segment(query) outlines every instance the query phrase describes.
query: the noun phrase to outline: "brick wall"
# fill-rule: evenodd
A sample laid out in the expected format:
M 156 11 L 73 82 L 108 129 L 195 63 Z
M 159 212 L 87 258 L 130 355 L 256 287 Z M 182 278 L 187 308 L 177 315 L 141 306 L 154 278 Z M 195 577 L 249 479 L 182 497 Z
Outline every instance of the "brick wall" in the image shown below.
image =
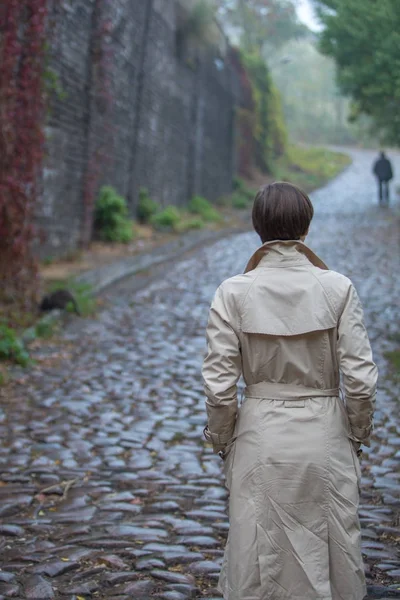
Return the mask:
M 81 241 L 86 222 L 91 219 L 87 198 L 103 184 L 111 184 L 127 199 L 133 216 L 140 186 L 148 187 L 151 195 L 163 205 L 172 204 L 183 206 L 195 192 L 212 200 L 231 191 L 234 163 L 234 116 L 238 85 L 229 66 L 216 58 L 215 53 L 203 52 L 199 62 L 189 62 L 178 53 L 176 35 L 181 9 L 175 0 L 59 0 L 52 11 L 50 68 L 56 76 L 47 128 L 47 158 L 43 180 L 43 192 L 38 213 L 38 224 L 45 235 L 40 251 L 42 256 L 60 255 L 75 249 Z

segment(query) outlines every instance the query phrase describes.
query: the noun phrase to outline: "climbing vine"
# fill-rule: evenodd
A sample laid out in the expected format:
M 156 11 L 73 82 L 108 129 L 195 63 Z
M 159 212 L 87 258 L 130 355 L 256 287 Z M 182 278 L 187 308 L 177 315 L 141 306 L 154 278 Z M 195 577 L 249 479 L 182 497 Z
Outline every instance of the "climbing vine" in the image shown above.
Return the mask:
M 37 289 L 37 270 L 33 252 L 34 231 L 33 222 L 44 150 L 44 125 L 46 100 L 44 86 L 45 49 L 47 13 L 47 0 L 8 0 L 0 9 L 0 302 L 3 313 L 9 314 L 18 305 L 28 309 L 34 301 Z
M 284 155 L 287 149 L 287 133 L 284 120 L 280 96 L 272 81 L 269 70 L 263 58 L 255 52 L 251 53 L 236 49 L 231 49 L 230 56 L 230 62 L 240 81 L 241 96 L 240 107 L 237 111 L 238 145 L 238 174 L 244 177 L 251 177 L 251 168 L 255 166 L 263 172 L 272 173 L 275 161 Z
M 241 51 L 241 59 L 250 80 L 253 94 L 254 104 L 255 127 L 254 131 L 255 141 L 255 159 L 257 167 L 263 171 L 269 173 L 273 172 L 274 161 L 285 153 L 287 145 L 287 135 L 279 94 L 274 85 L 267 65 L 264 59 L 255 52 L 251 53 Z

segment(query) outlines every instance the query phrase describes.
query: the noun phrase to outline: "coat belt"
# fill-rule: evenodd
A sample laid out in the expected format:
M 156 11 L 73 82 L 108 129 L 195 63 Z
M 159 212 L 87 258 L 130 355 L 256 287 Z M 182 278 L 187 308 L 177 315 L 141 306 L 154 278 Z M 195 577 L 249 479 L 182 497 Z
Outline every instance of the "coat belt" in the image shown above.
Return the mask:
M 293 384 L 276 383 L 268 382 L 259 382 L 259 383 L 247 386 L 244 391 L 244 396 L 247 398 L 258 398 L 276 400 L 302 400 L 315 397 L 339 397 L 339 388 L 325 389 L 316 388 Z

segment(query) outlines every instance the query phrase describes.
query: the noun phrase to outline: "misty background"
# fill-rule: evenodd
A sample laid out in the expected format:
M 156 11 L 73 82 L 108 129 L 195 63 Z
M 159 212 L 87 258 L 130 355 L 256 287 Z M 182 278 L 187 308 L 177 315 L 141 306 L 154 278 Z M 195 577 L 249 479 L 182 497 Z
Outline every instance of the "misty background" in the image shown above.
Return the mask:
M 367 116 L 359 116 L 356 122 L 351 122 L 352 109 L 351 100 L 342 94 L 337 83 L 336 65 L 334 59 L 322 54 L 319 49 L 319 34 L 323 27 L 318 17 L 316 8 L 310 0 L 265 0 L 265 8 L 265 40 L 262 50 L 262 54 L 271 72 L 273 81 L 280 93 L 286 126 L 290 139 L 294 142 L 301 142 L 309 144 L 337 144 L 370 146 L 375 144 L 370 132 L 371 123 Z M 219 4 L 219 19 L 221 26 L 231 43 L 243 47 L 245 35 L 237 17 L 241 3 L 234 0 L 216 0 Z M 278 23 L 272 19 L 270 13 L 280 9 L 283 13 L 283 19 Z M 245 2 L 247 10 L 252 5 L 262 5 L 264 2 Z M 254 27 L 254 23 L 249 22 L 248 27 Z

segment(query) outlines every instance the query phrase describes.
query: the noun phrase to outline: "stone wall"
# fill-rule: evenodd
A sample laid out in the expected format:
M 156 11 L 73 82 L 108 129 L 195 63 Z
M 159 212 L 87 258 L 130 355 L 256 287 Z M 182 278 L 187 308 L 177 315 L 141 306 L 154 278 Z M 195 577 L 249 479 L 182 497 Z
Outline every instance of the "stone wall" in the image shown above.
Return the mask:
M 176 0 L 60 0 L 54 3 L 50 21 L 51 37 L 50 68 L 55 80 L 47 129 L 47 160 L 43 181 L 43 192 L 38 214 L 38 223 L 43 232 L 41 254 L 47 256 L 64 254 L 74 250 L 81 241 L 92 217 L 90 200 L 102 184 L 111 184 L 128 199 L 131 214 L 134 215 L 139 187 L 146 186 L 152 197 L 162 204 L 184 205 L 193 194 L 198 193 L 212 200 L 231 191 L 234 165 L 234 118 L 238 84 L 228 62 L 213 52 L 204 50 L 199 61 L 191 60 L 186 52 L 178 52 L 177 31 L 183 10 Z

